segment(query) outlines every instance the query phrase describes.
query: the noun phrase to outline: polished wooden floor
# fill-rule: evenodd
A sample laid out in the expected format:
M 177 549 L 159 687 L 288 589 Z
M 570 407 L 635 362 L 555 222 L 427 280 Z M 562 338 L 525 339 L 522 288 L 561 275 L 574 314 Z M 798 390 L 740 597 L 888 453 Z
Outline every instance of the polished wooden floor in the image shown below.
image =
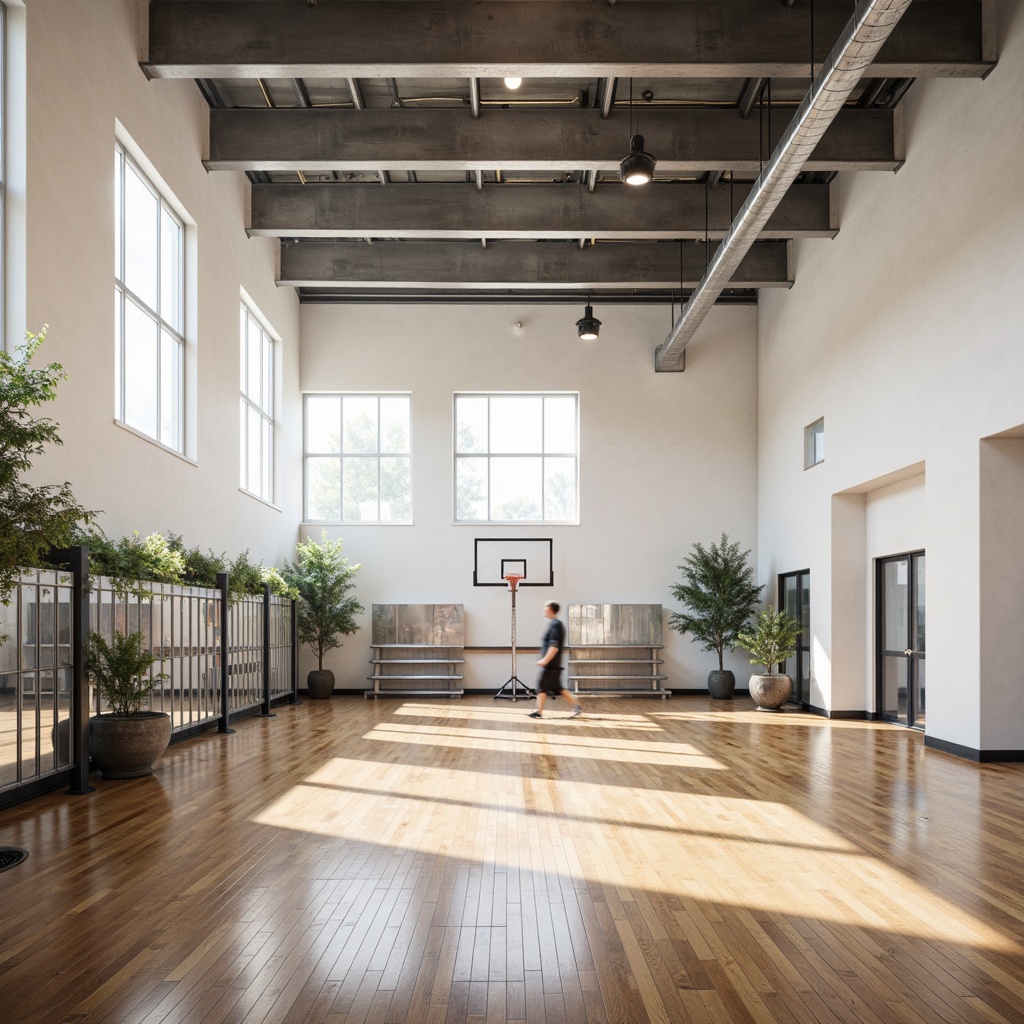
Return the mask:
M 387 1024 L 391 1022 L 846 1022 L 1024 1022 L 1024 765 L 974 765 L 923 747 L 921 735 L 885 725 L 756 713 L 749 701 L 592 699 L 576 722 L 557 704 L 541 723 L 525 717 L 533 705 L 480 698 L 367 702 L 361 696 L 280 708 L 275 719 L 242 721 L 233 736 L 208 735 L 170 748 L 151 779 L 103 782 L 87 797 L 52 795 L 0 813 L 0 844 L 28 848 L 30 860 L 0 875 L 0 1021 L 14 1022 Z

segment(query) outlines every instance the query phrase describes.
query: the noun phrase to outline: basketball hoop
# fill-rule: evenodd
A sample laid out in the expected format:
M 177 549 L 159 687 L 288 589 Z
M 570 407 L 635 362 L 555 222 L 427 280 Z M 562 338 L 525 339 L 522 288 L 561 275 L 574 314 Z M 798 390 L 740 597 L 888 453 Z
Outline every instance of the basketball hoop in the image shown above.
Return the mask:
M 506 580 L 509 591 L 516 592 L 520 582 L 524 577 L 522 575 L 512 574 L 508 574 L 503 577 Z

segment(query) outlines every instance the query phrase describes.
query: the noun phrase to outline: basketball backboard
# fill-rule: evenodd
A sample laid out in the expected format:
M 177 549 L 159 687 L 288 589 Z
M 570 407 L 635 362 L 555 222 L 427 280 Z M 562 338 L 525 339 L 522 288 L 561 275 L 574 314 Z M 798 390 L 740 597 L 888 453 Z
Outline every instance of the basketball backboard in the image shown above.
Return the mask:
M 553 563 L 553 542 L 550 538 L 534 539 L 477 538 L 474 542 L 473 586 L 496 586 L 507 587 L 505 576 L 514 574 L 523 577 L 518 586 L 554 586 Z

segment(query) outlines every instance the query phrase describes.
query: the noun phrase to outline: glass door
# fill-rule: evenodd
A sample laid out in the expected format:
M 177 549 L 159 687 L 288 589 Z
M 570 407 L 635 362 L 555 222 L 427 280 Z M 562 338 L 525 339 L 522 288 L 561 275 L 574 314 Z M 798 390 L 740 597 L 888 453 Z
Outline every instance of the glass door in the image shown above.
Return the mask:
M 883 719 L 919 729 L 924 729 L 926 710 L 925 636 L 925 552 L 915 552 L 877 560 L 876 592 L 878 653 L 877 676 L 879 713 Z
M 796 651 L 793 658 L 784 663 L 783 671 L 792 678 L 794 689 L 792 699 L 802 704 L 808 704 L 810 699 L 810 633 L 809 610 L 809 569 L 785 574 L 779 575 L 779 598 L 780 610 L 801 623 L 801 631 L 797 641 Z

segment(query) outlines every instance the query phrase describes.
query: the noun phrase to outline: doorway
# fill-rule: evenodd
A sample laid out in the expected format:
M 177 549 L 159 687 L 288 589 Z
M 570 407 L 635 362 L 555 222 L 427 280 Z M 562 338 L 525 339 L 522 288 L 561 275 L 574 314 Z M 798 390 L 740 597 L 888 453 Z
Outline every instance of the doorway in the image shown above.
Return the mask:
M 795 655 L 783 664 L 782 670 L 792 678 L 794 690 L 791 699 L 806 706 L 810 699 L 810 673 L 809 570 L 783 574 L 779 576 L 779 598 L 780 610 L 800 623 L 802 629 L 797 639 Z
M 920 551 L 878 559 L 876 563 L 877 657 L 877 705 L 881 719 L 913 728 L 924 729 L 926 718 L 926 682 L 925 659 L 926 644 L 925 589 L 925 553 Z

